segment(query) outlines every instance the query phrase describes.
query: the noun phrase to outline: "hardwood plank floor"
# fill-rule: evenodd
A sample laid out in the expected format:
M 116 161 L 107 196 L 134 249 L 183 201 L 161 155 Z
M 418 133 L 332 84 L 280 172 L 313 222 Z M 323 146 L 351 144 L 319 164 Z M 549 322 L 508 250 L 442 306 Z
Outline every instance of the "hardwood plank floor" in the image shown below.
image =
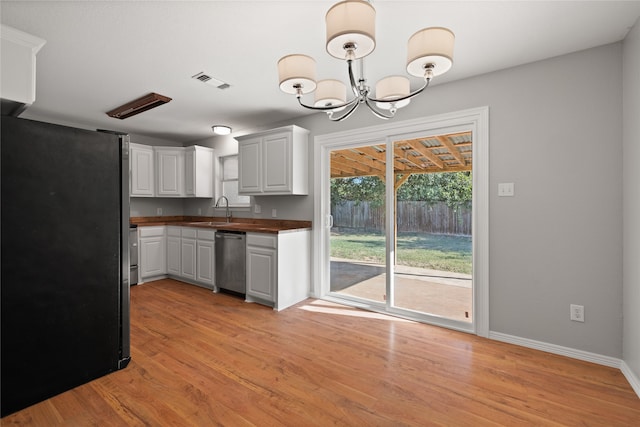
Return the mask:
M 448 330 L 311 299 L 281 312 L 172 280 L 163 280 L 133 287 L 131 294 L 131 325 L 132 361 L 128 367 L 1 419 L 2 425 L 65 426 L 166 426 L 328 426 L 506 426 L 536 425 L 553 426 L 640 426 L 640 400 L 619 370 Z

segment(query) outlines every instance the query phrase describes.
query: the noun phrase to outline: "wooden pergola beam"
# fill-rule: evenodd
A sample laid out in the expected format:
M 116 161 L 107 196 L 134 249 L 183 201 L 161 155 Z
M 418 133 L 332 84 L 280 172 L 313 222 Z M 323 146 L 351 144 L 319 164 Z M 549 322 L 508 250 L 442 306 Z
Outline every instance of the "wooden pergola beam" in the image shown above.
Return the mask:
M 414 139 L 412 140 L 406 140 L 402 142 L 407 144 L 413 149 L 424 156 L 426 158 L 433 163 L 440 169 L 444 169 L 444 164 L 442 160 L 427 147 L 422 144 L 421 139 Z
M 436 137 L 438 141 L 448 149 L 451 154 L 460 164 L 460 165 L 465 166 L 466 162 L 462 154 L 458 149 L 451 141 L 448 135 L 446 136 L 441 135 Z

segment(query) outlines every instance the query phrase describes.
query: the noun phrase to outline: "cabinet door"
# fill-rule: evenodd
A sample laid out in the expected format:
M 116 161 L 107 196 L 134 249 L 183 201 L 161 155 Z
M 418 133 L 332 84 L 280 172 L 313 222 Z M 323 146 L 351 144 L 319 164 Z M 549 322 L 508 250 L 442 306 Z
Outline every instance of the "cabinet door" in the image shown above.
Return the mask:
M 142 279 L 166 274 L 166 262 L 165 241 L 165 237 L 146 237 L 140 239 L 140 263 L 139 267 L 140 275 Z
M 138 145 L 130 144 L 130 196 L 143 197 L 154 197 L 154 166 L 153 149 L 150 147 L 142 147 Z
M 291 133 L 282 133 L 266 136 L 263 141 L 263 190 L 265 193 L 274 192 L 291 192 Z
M 277 253 L 275 249 L 247 247 L 247 274 L 246 278 L 247 287 L 246 291 L 247 295 L 271 302 L 275 302 L 276 277 L 277 261 Z
M 181 276 L 190 279 L 195 280 L 196 274 L 196 240 L 189 238 L 182 238 L 181 243 Z
M 171 275 L 180 276 L 181 272 L 181 241 L 180 237 L 169 236 L 167 239 L 167 273 Z
M 262 173 L 261 138 L 253 138 L 239 142 L 238 150 L 239 166 L 239 194 L 260 194 L 262 191 Z
M 213 197 L 213 150 L 206 147 L 196 146 L 186 147 L 185 156 L 185 192 L 187 197 Z
M 214 241 L 198 240 L 197 243 L 197 281 L 213 286 L 214 284 L 214 261 L 215 257 L 214 250 Z
M 184 186 L 184 150 L 180 149 L 156 149 L 156 192 L 158 196 L 173 197 L 182 197 L 185 195 Z

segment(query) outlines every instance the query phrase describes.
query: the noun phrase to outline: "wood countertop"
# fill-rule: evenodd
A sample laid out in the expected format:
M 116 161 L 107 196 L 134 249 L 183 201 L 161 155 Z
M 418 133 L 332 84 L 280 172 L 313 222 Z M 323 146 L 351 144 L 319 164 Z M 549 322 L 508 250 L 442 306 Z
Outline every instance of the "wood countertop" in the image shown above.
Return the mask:
M 311 229 L 312 221 L 285 220 L 262 219 L 240 218 L 233 218 L 228 224 L 225 218 L 219 217 L 185 216 L 156 216 L 154 217 L 130 217 L 130 224 L 140 226 L 138 227 L 149 226 L 168 225 L 207 228 L 221 230 L 268 233 L 276 234 L 286 232 L 292 232 Z

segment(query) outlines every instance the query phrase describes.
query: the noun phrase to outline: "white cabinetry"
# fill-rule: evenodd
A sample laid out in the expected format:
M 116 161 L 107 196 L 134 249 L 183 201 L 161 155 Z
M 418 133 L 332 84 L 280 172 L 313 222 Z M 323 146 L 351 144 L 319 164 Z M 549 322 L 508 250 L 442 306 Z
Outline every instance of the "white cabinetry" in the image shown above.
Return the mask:
M 239 172 L 238 176 L 239 182 L 239 194 L 262 194 L 262 140 L 259 136 L 247 139 L 240 139 L 238 144 Z
M 181 273 L 181 227 L 175 226 L 167 226 L 167 273 L 170 275 L 179 276 Z
M 214 282 L 215 272 L 214 268 L 215 256 L 215 230 L 191 227 L 167 226 L 167 272 L 169 276 L 210 289 L 214 289 Z
M 277 235 L 251 233 L 247 233 L 246 266 L 247 270 L 246 279 L 246 297 L 247 301 L 252 301 L 256 298 L 265 302 L 272 303 L 276 303 L 277 265 Z
M 152 197 L 155 195 L 154 190 L 154 155 L 153 148 L 149 146 L 132 143 L 130 143 L 130 196 L 135 197 Z
M 215 230 L 197 229 L 197 242 L 196 281 L 205 285 L 213 290 L 214 285 L 215 271 Z
M 140 277 L 142 280 L 166 275 L 167 262 L 166 261 L 166 245 L 165 226 L 158 226 L 154 227 L 139 227 L 139 245 L 140 249 L 139 266 Z
M 0 25 L 0 31 L 2 59 L 0 63 L 0 98 L 20 104 L 31 105 L 36 99 L 36 54 L 46 42 L 45 40 L 5 25 Z M 12 111 L 6 113 L 16 113 Z
M 239 193 L 246 195 L 308 195 L 308 130 L 295 126 L 288 126 L 260 133 L 237 138 L 239 143 Z
M 187 197 L 213 197 L 213 150 L 209 148 L 200 146 L 190 146 L 185 149 L 185 192 Z
M 186 227 L 182 227 L 181 250 L 181 277 L 191 280 L 195 280 L 196 276 L 196 229 Z
M 185 149 L 181 147 L 154 147 L 156 172 L 156 196 L 163 197 L 185 197 Z
M 282 310 L 307 298 L 309 294 L 311 267 L 310 266 L 310 230 L 301 230 L 275 234 L 259 233 L 247 233 L 247 266 L 247 281 L 246 298 L 247 302 L 258 302 L 273 306 L 275 310 Z

